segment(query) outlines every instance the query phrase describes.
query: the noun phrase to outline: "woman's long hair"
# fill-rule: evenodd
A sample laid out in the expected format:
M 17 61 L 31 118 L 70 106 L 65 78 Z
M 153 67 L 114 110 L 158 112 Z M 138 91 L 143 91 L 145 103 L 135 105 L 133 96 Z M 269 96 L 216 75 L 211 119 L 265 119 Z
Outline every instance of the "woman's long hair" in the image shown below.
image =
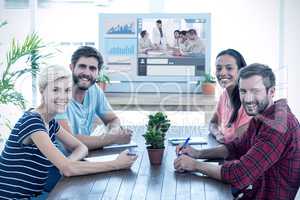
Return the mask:
M 230 94 L 229 95 L 230 101 L 233 108 L 233 111 L 230 117 L 228 124 L 226 125 L 228 128 L 236 121 L 241 104 L 239 92 L 238 84 L 236 84 L 233 89 L 232 93 Z M 233 49 L 227 49 L 222 51 L 217 55 L 216 59 L 217 58 L 224 55 L 228 55 L 233 57 L 234 58 L 235 58 L 237 66 L 238 66 L 238 70 L 246 66 L 246 62 L 243 56 L 237 51 Z

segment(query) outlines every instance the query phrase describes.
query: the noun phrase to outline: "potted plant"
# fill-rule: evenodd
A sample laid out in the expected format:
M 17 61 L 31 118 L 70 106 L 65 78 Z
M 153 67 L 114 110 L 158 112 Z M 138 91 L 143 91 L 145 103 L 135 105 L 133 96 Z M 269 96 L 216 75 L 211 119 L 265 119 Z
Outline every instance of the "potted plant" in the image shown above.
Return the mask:
M 15 88 L 16 83 L 19 78 L 27 74 L 31 74 L 33 78 L 33 83 L 32 90 L 34 95 L 34 79 L 39 70 L 40 65 L 43 64 L 44 59 L 51 57 L 52 53 L 47 54 L 43 54 L 40 52 L 46 48 L 49 48 L 36 33 L 32 33 L 26 37 L 23 43 L 20 43 L 14 39 L 12 41 L 6 54 L 6 60 L 3 62 L 0 61 L 0 66 L 3 71 L 1 70 L 3 72 L 0 76 L 0 110 L 10 110 L 10 106 L 16 106 L 22 110 L 26 109 L 26 101 L 23 95 L 18 91 Z M 10 120 L 6 117 L 7 113 L 0 112 L 0 126 L 4 125 L 6 128 L 11 129 L 11 125 Z M 23 66 L 18 66 L 18 68 L 15 68 L 15 64 L 23 57 L 26 57 L 26 63 L 18 63 L 18 65 L 22 64 Z M 0 29 L 8 23 L 5 21 L 0 21 Z M 0 135 L 0 140 L 5 137 Z
M 203 94 L 208 95 L 214 95 L 215 93 L 215 84 L 216 86 L 215 76 L 214 78 L 211 74 L 205 73 L 204 75 L 204 79 L 203 81 L 199 81 L 198 80 L 197 85 L 201 85 L 201 90 Z
M 154 165 L 160 165 L 162 160 L 163 155 L 165 146 L 164 144 L 166 132 L 167 132 L 170 126 L 170 121 L 165 114 L 161 112 L 158 112 L 153 115 L 149 115 L 149 120 L 147 126 L 147 130 L 145 134 L 143 134 L 144 139 L 145 138 L 146 142 L 149 159 L 151 164 Z
M 96 82 L 99 87 L 104 91 L 105 91 L 107 87 L 108 86 L 106 85 L 110 83 L 110 79 L 108 75 L 107 76 L 106 67 L 103 67 L 100 71 L 97 78 L 96 77 Z

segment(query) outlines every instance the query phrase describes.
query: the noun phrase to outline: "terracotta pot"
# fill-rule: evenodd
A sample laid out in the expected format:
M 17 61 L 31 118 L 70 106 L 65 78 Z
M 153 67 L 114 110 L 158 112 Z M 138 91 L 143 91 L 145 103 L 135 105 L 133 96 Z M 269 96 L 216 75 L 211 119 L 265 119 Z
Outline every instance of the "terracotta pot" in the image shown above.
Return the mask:
M 99 87 L 100 88 L 104 91 L 105 91 L 107 87 L 107 83 L 99 82 L 97 82 L 97 84 Z
M 150 162 L 153 165 L 160 165 L 163 157 L 164 151 L 164 149 L 147 149 Z
M 202 88 L 202 93 L 206 95 L 214 95 L 215 93 L 215 83 L 202 83 L 201 90 Z

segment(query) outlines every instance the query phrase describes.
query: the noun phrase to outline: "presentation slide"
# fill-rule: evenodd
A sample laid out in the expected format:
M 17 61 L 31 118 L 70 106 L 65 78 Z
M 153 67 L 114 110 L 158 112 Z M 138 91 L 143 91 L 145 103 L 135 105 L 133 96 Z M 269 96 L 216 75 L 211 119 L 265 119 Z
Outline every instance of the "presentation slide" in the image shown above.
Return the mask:
M 210 14 L 99 14 L 99 47 L 105 59 L 105 64 L 110 71 L 114 72 L 111 78 L 117 81 L 121 81 L 123 84 L 119 86 L 119 90 L 128 90 L 129 86 L 125 85 L 130 83 L 130 89 L 138 88 L 142 88 L 143 92 L 151 92 L 155 88 L 144 87 L 140 87 L 141 83 L 155 83 L 160 91 L 162 82 L 173 83 L 178 83 L 178 87 L 182 89 L 191 82 L 195 82 L 201 78 L 203 74 L 210 71 L 210 18 Z M 161 90 L 168 92 L 167 88 Z M 174 92 L 174 88 L 169 90 Z

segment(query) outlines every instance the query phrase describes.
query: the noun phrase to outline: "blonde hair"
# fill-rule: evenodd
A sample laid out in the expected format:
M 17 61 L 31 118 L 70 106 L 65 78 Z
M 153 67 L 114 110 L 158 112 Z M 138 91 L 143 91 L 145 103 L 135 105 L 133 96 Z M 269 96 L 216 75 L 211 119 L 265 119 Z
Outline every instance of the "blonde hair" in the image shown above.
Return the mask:
M 40 92 L 44 91 L 44 90 L 48 84 L 48 83 L 53 82 L 57 80 L 62 78 L 66 78 L 71 79 L 72 75 L 70 70 L 66 67 L 65 67 L 58 65 L 53 65 L 43 68 L 39 74 L 39 79 L 38 84 Z

